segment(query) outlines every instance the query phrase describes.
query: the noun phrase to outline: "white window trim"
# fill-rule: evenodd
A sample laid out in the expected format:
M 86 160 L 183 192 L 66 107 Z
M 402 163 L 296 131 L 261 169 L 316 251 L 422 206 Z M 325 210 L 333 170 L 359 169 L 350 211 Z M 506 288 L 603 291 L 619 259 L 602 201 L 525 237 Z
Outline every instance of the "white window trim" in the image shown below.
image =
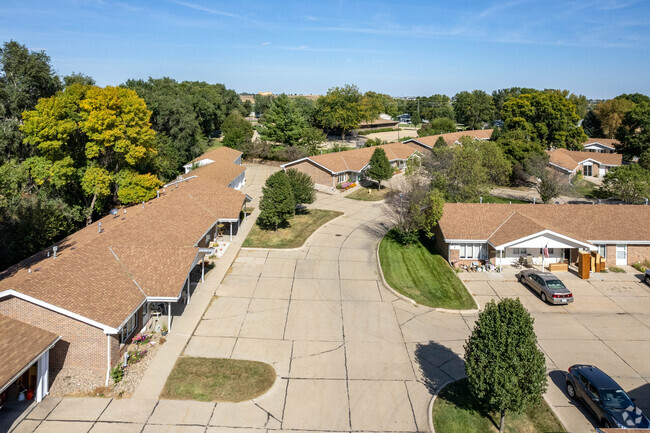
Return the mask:
M 466 260 L 486 260 L 488 255 L 487 252 L 487 243 L 458 243 L 459 251 L 459 259 Z M 474 252 L 478 245 L 478 255 L 475 255 Z M 468 249 L 472 251 L 470 256 L 467 255 Z M 465 254 L 460 252 L 465 251 Z

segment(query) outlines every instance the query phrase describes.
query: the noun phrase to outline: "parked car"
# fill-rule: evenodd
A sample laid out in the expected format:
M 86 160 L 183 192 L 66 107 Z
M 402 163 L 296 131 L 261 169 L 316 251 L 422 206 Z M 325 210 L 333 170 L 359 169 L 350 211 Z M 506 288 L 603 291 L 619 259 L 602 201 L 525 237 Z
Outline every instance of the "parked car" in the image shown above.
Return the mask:
M 644 282 L 645 280 L 646 284 L 650 285 L 650 268 L 649 268 L 645 270 Z
M 650 422 L 634 402 L 614 380 L 601 370 L 594 366 L 588 365 L 574 365 L 569 368 L 566 378 L 566 390 L 570 398 L 582 400 L 584 404 L 596 417 L 601 426 L 611 428 L 634 429 L 650 429 Z
M 553 304 L 565 304 L 573 302 L 574 298 L 571 292 L 562 282 L 558 277 L 551 273 L 534 270 L 528 270 L 520 271 L 517 276 L 519 282 L 527 286 L 536 291 L 544 302 L 549 302 Z

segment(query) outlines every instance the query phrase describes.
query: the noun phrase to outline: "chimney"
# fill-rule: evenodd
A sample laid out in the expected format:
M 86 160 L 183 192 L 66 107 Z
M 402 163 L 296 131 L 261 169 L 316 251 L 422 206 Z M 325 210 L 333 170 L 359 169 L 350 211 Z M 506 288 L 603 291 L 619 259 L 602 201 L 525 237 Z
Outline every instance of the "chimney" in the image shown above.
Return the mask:
M 53 250 L 53 258 L 56 259 L 57 255 L 58 247 L 55 245 L 52 250 Z

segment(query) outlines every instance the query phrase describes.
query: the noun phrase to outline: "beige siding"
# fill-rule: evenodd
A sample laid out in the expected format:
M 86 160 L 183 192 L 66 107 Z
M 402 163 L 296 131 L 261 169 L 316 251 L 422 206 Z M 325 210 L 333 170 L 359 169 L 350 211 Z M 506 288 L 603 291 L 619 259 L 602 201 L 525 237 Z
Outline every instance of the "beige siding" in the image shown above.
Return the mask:
M 287 169 L 294 169 L 305 173 L 309 175 L 315 183 L 329 187 L 333 187 L 333 176 L 327 171 L 308 161 L 304 161 L 287 167 Z

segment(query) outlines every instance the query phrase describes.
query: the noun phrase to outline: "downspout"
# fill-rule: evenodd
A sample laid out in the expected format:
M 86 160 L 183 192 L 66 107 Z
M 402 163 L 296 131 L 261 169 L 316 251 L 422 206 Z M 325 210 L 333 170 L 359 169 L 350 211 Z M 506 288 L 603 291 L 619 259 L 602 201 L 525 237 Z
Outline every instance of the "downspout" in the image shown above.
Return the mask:
M 106 333 L 107 337 L 107 372 L 106 377 L 105 386 L 108 386 L 109 382 L 111 366 L 111 352 L 110 335 Z

